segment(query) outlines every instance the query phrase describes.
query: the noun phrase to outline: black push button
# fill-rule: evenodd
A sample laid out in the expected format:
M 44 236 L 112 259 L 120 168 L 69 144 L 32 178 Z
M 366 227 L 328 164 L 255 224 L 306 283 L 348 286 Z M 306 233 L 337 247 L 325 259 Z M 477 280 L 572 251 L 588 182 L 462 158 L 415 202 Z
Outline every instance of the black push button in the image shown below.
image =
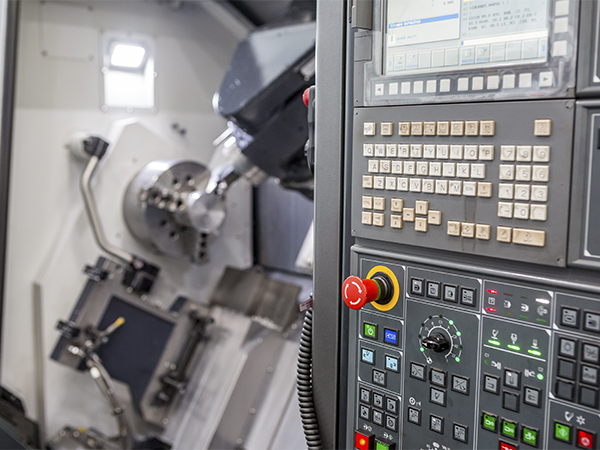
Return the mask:
M 384 414 L 381 410 L 373 409 L 372 413 L 373 415 L 372 422 L 380 426 L 384 426 Z
M 559 359 L 558 362 L 558 377 L 574 380 L 576 375 L 576 363 L 567 360 Z
M 398 414 L 398 399 L 396 398 L 390 397 L 386 397 L 386 410 L 389 412 L 394 414 Z
M 421 410 L 416 408 L 410 407 L 408 409 L 408 422 L 421 426 Z
M 450 302 L 457 303 L 458 299 L 458 294 L 457 296 L 458 288 L 456 285 L 446 284 L 444 284 L 443 291 L 443 300 L 446 301 Z
M 521 372 L 510 369 L 505 369 L 504 378 L 504 385 L 515 389 L 520 389 L 520 373 Z
M 435 299 L 439 299 L 441 298 L 440 289 L 440 283 L 438 282 L 431 281 L 427 281 L 426 285 L 427 287 L 427 297 Z
M 444 434 L 444 419 L 441 417 L 431 414 L 430 417 L 430 427 L 429 425 L 430 430 L 440 434 Z
M 566 307 L 561 307 L 560 325 L 575 328 L 579 328 L 579 313 L 578 309 Z
M 389 414 L 385 414 L 386 420 L 385 427 L 390 430 L 393 431 L 397 431 L 398 429 L 398 417 Z
M 576 358 L 577 341 L 570 339 L 564 338 L 560 338 L 559 345 L 559 355 L 564 356 L 570 358 Z
M 519 412 L 520 400 L 520 395 L 510 392 L 505 391 L 503 394 L 503 403 L 502 407 L 505 409 L 510 410 L 515 412 Z
M 411 377 L 419 380 L 424 381 L 426 380 L 426 369 L 424 365 L 418 363 L 412 362 L 410 364 L 410 375 Z
M 424 280 L 419 278 L 411 278 L 411 293 L 415 295 L 423 296 L 424 286 Z
M 484 382 L 483 389 L 484 391 L 498 395 L 499 393 L 499 377 L 493 375 L 485 374 L 484 377 Z
M 460 290 L 461 293 L 460 302 L 462 305 L 471 306 L 476 306 L 476 292 L 474 289 L 470 288 L 462 287 Z
M 524 403 L 528 405 L 537 407 L 541 407 L 542 390 L 534 387 L 529 386 L 525 386 L 524 391 L 525 391 L 524 398 Z
M 596 364 L 600 364 L 600 348 L 594 344 L 584 343 L 582 349 L 582 359 L 586 362 Z
M 430 374 L 430 382 L 435 385 L 442 387 L 446 387 L 447 372 L 437 369 L 431 369 Z
M 574 383 L 569 382 L 558 379 L 556 383 L 555 391 L 555 395 L 560 398 L 570 401 L 574 401 Z
M 381 394 L 374 392 L 373 395 L 373 405 L 379 408 L 384 408 L 384 398 Z
M 454 423 L 453 426 L 453 439 L 462 442 L 466 444 L 468 443 L 468 427 L 464 425 L 456 423 Z
M 362 387 L 360 387 L 360 401 L 367 404 L 370 404 L 371 398 L 371 392 L 369 389 Z
M 366 421 L 370 421 L 371 409 L 370 407 L 364 405 L 360 405 L 359 408 L 359 412 L 360 418 L 366 420 Z
M 598 389 L 589 387 L 581 386 L 579 396 L 579 403 L 585 406 L 596 408 L 598 407 Z

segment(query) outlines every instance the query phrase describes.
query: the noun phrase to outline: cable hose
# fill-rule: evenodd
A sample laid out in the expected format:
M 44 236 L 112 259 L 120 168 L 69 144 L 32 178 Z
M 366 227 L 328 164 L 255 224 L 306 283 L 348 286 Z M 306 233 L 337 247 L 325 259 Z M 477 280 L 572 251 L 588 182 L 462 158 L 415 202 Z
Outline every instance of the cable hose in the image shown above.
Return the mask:
M 312 308 L 306 312 L 302 329 L 297 366 L 297 386 L 299 406 L 306 443 L 309 450 L 322 450 L 321 436 L 318 425 L 313 397 L 312 366 L 312 315 L 313 313 Z

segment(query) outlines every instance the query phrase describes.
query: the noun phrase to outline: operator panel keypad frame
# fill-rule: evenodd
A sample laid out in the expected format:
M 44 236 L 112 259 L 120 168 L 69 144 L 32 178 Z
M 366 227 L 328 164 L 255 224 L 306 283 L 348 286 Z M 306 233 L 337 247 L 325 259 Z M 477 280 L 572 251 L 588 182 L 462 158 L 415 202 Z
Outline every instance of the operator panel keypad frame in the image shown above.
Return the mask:
M 532 101 L 487 105 L 482 104 L 440 105 L 433 110 L 422 106 L 356 109 L 353 156 L 352 228 L 354 236 L 473 253 L 561 266 L 565 265 L 571 158 L 568 139 L 572 132 L 573 108 L 563 101 L 546 101 L 539 105 Z M 519 108 L 519 116 L 512 113 Z

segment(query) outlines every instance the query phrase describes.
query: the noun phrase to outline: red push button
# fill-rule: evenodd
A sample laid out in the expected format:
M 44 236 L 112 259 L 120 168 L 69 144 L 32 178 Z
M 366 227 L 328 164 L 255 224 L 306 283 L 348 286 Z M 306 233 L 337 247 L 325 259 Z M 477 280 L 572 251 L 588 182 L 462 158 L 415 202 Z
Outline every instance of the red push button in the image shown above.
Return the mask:
M 595 434 L 582 430 L 577 430 L 577 445 L 582 448 L 591 449 L 595 448 L 594 447 L 594 440 Z
M 507 442 L 500 441 L 500 450 L 517 450 L 517 446 L 506 443 Z
M 374 434 L 364 431 L 355 431 L 355 448 L 358 450 L 372 450 L 373 448 Z
M 303 93 L 302 98 L 305 105 L 306 106 L 308 107 L 309 106 L 310 88 L 307 88 Z
M 342 294 L 345 304 L 352 309 L 359 310 L 368 303 L 377 300 L 380 294 L 380 289 L 378 284 L 376 281 L 369 279 L 362 279 L 356 276 L 349 276 L 344 282 L 342 288 Z

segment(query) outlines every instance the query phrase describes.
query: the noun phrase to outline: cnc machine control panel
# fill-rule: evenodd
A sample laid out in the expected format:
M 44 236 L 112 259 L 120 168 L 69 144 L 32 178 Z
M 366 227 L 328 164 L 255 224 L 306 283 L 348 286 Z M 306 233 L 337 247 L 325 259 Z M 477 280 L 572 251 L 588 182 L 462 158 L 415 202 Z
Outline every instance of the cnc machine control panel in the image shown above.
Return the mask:
M 350 309 L 347 316 L 346 447 L 383 450 L 406 449 L 441 450 L 468 449 L 600 449 L 600 235 L 596 230 L 600 217 L 600 155 L 600 102 L 598 91 L 600 8 L 599 1 L 555 0 L 429 0 L 374 0 L 370 2 L 352 2 L 350 36 L 353 41 L 348 54 L 352 102 L 347 109 L 348 211 L 346 246 L 350 257 L 342 287 L 342 299 Z

